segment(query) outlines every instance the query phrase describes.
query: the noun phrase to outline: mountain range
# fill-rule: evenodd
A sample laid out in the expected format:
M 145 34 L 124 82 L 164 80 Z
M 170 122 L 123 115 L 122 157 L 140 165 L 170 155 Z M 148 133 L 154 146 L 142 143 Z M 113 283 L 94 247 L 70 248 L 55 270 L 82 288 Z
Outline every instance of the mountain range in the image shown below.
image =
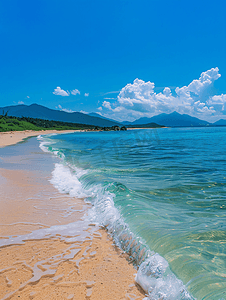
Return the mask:
M 103 127 L 130 125 L 129 127 L 141 127 L 141 125 L 146 125 L 145 128 L 150 124 L 156 123 L 163 126 L 172 127 L 186 127 L 209 126 L 226 126 L 226 120 L 222 119 L 214 123 L 210 123 L 206 121 L 190 116 L 186 114 L 180 114 L 175 112 L 168 114 L 163 113 L 149 118 L 141 118 L 133 122 L 129 122 L 125 121 L 120 123 L 120 122 L 104 117 L 96 113 L 84 114 L 85 113 L 76 112 L 68 113 L 68 112 L 51 109 L 41 105 L 36 104 L 26 105 L 25 104 L 12 106 L 0 107 L 0 114 L 6 113 L 10 116 L 21 117 L 27 117 L 43 119 L 66 122 L 70 122 L 75 123 L 91 125 Z
M 9 106 L 0 108 L 0 115 L 7 112 L 8 116 L 23 117 L 27 117 L 43 119 L 51 120 L 56 121 L 69 122 L 82 124 L 98 126 L 103 127 L 110 127 L 116 125 L 121 125 L 118 121 L 108 120 L 107 119 L 78 112 L 69 113 L 67 112 L 51 109 L 37 104 L 33 104 L 28 106 L 26 105 L 21 105 Z
M 163 113 L 156 116 L 154 116 L 150 118 L 141 118 L 129 124 L 132 125 L 137 125 L 149 123 L 153 122 L 159 124 L 166 126 L 175 127 L 180 127 L 195 126 L 193 127 L 201 126 L 205 126 L 211 123 L 208 122 L 194 117 L 188 116 L 190 115 L 184 114 L 182 115 L 176 112 L 172 112 L 174 113 L 167 114 Z

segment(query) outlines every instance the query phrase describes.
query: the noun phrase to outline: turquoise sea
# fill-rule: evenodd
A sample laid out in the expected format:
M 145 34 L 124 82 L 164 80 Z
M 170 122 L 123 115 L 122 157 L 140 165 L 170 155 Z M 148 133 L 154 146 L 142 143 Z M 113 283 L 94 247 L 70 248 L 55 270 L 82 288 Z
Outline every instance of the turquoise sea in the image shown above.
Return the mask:
M 226 140 L 226 127 L 216 128 L 174 128 L 129 130 L 125 132 L 81 132 L 40 137 L 41 149 L 52 152 L 61 158 L 55 165 L 51 182 L 62 192 L 68 193 L 72 196 L 84 198 L 93 205 L 86 217 L 98 224 L 107 228 L 119 247 L 130 254 L 131 260 L 138 268 L 137 282 L 145 289 L 149 295 L 147 299 L 226 299 Z

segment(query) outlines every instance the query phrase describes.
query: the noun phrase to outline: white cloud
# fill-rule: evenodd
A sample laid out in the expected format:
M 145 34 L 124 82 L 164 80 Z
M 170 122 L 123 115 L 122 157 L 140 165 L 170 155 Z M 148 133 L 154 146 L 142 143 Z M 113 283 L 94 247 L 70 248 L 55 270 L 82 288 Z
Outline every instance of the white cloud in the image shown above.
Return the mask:
M 25 97 L 29 99 L 30 97 L 29 96 Z
M 81 110 L 80 112 L 84 114 L 88 114 L 88 112 Z
M 111 92 L 107 92 L 103 94 L 102 95 L 102 96 L 110 94 L 119 93 L 121 91 L 109 91 Z
M 226 94 L 222 94 L 220 95 L 216 95 L 210 98 L 208 102 L 211 106 L 212 103 L 212 105 L 217 104 L 222 104 L 226 102 Z
M 66 91 L 62 89 L 59 87 L 58 87 L 55 89 L 54 90 L 53 94 L 63 96 L 69 96 L 70 94 L 70 92 L 68 91 Z M 75 89 L 71 91 L 71 94 L 74 95 L 80 94 L 80 91 L 77 89 Z
M 226 113 L 226 95 L 212 96 L 208 95 L 209 88 L 213 85 L 214 81 L 221 77 L 218 68 L 214 68 L 202 73 L 199 78 L 192 81 L 188 86 L 176 87 L 173 95 L 169 87 L 165 87 L 163 91 L 158 93 L 154 92 L 155 86 L 151 81 L 146 82 L 136 78 L 133 83 L 130 83 L 123 87 L 119 94 L 116 102 L 111 103 L 107 101 L 103 102 L 102 107 L 105 109 L 105 116 L 109 117 L 110 116 L 120 120 L 126 119 L 129 120 L 133 120 L 143 116 L 150 117 L 162 113 L 170 113 L 174 111 L 181 113 L 186 113 L 194 116 L 201 117 L 215 116 Z M 106 109 L 111 111 L 111 114 L 106 114 L 107 113 Z
M 18 104 L 24 104 L 24 102 L 22 101 L 18 101 Z
M 96 108 L 101 111 L 104 109 L 101 107 Z
M 178 95 L 182 94 L 185 95 L 189 95 L 190 92 L 192 92 L 197 95 L 199 95 L 216 80 L 222 76 L 218 73 L 219 71 L 219 69 L 217 68 L 213 68 L 203 73 L 202 72 L 200 77 L 198 80 L 194 80 L 187 86 L 180 88 L 177 87 L 175 90 Z
M 70 113 L 71 113 L 75 112 L 73 110 L 64 108 L 59 104 L 60 105 L 56 106 L 56 108 L 61 110 L 62 111 Z
M 110 110 L 112 110 L 110 102 L 106 101 L 104 101 L 102 105 L 104 107 Z
M 73 113 L 74 111 L 70 109 L 62 108 L 62 111 L 69 113 Z
M 103 98 L 106 100 L 116 100 L 118 98 Z
M 71 91 L 71 94 L 74 95 L 80 94 L 80 91 L 77 89 L 75 89 Z
M 216 111 L 222 112 L 222 114 L 226 114 L 226 94 L 222 94 L 220 95 L 216 95 L 212 97 L 210 97 L 208 101 L 208 105 L 209 105 Z
M 69 96 L 70 94 L 67 90 L 67 92 L 62 89 L 59 87 L 58 87 L 55 89 L 54 90 L 53 94 L 63 96 Z
M 89 96 L 89 93 L 85 93 L 84 96 L 87 97 Z

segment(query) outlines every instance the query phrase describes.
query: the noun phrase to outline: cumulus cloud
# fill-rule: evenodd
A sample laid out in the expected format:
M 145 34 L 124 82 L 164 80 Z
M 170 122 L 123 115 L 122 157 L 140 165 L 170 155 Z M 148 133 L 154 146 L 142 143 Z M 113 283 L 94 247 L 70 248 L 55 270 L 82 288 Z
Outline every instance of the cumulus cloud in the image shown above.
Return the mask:
M 22 101 L 18 101 L 18 104 L 24 104 L 24 102 Z
M 177 87 L 175 90 L 178 95 L 182 94 L 183 95 L 188 95 L 192 92 L 197 95 L 199 95 L 216 80 L 222 76 L 218 73 L 219 71 L 219 69 L 217 68 L 213 68 L 203 73 L 202 72 L 200 77 L 198 80 L 194 80 L 187 86 L 180 88 Z
M 59 106 L 56 106 L 56 108 L 61 110 L 62 111 L 70 113 L 71 113 L 75 112 L 70 109 L 63 108 L 61 105 L 57 105 Z
M 88 112 L 81 110 L 79 111 L 84 114 L 88 114 Z
M 204 117 L 217 115 L 226 113 L 226 94 L 212 96 L 208 95 L 209 88 L 213 85 L 214 81 L 221 77 L 219 70 L 217 67 L 202 73 L 199 78 L 194 80 L 188 85 L 180 88 L 176 87 L 173 94 L 169 87 L 165 87 L 163 91 L 158 93 L 154 92 L 155 86 L 154 82 L 146 82 L 140 79 L 135 79 L 133 83 L 130 83 L 123 87 L 118 96 L 116 102 L 103 101 L 102 106 L 105 110 L 105 116 L 109 116 L 108 111 L 111 111 L 111 116 L 119 120 L 127 119 L 132 121 L 133 120 L 140 117 L 150 117 L 162 113 L 170 113 L 174 111 L 181 113 L 186 113 L 191 115 L 201 117 L 201 113 Z
M 80 91 L 77 89 L 75 89 L 71 91 L 71 94 L 74 95 L 80 94 Z
M 89 93 L 85 93 L 84 96 L 87 97 L 89 96 Z
M 104 101 L 102 105 L 104 107 L 110 110 L 114 110 L 111 108 L 111 106 L 110 102 L 106 101 Z
M 220 95 L 216 95 L 212 97 L 210 97 L 208 101 L 208 105 L 212 107 L 215 111 L 221 112 L 222 114 L 226 114 L 226 94 L 222 94 Z
M 66 91 L 62 89 L 59 87 L 58 87 L 55 89 L 54 90 L 53 94 L 63 96 L 69 96 L 70 94 L 70 92 L 68 91 Z M 71 91 L 71 94 L 74 95 L 80 94 L 80 91 L 77 89 L 75 89 Z
M 58 87 L 55 89 L 54 90 L 53 94 L 63 96 L 69 96 L 70 94 L 67 90 L 67 92 L 59 87 Z

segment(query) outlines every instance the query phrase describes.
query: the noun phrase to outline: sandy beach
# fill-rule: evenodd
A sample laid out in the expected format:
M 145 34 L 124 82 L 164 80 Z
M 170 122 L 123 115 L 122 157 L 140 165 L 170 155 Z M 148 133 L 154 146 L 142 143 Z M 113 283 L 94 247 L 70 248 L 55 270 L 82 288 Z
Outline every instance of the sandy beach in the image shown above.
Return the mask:
M 114 245 L 112 240 L 104 229 L 99 229 L 93 224 L 88 224 L 83 221 L 82 217 L 90 206 L 81 199 L 76 199 L 67 195 L 59 193 L 49 182 L 51 175 L 49 169 L 44 174 L 42 168 L 37 172 L 30 168 L 36 155 L 47 161 L 51 155 L 47 153 L 34 154 L 32 158 L 20 157 L 16 154 L 12 157 L 0 157 L 0 255 L 0 299 L 97 299 L 143 299 L 146 295 L 135 282 L 134 275 L 136 271 L 125 255 Z M 0 133 L 0 147 L 5 147 L 19 142 L 28 137 L 51 133 L 56 133 L 56 131 L 34 132 L 25 132 Z M 12 152 L 12 147 L 17 151 L 16 146 L 10 146 Z
M 20 142 L 26 138 L 40 135 L 44 134 L 63 133 L 68 133 L 76 131 L 74 130 L 67 130 L 63 131 L 51 130 L 34 131 L 30 130 L 26 130 L 24 131 L 18 131 L 4 132 L 0 132 L 0 147 L 2 147 L 15 144 L 19 142 Z

